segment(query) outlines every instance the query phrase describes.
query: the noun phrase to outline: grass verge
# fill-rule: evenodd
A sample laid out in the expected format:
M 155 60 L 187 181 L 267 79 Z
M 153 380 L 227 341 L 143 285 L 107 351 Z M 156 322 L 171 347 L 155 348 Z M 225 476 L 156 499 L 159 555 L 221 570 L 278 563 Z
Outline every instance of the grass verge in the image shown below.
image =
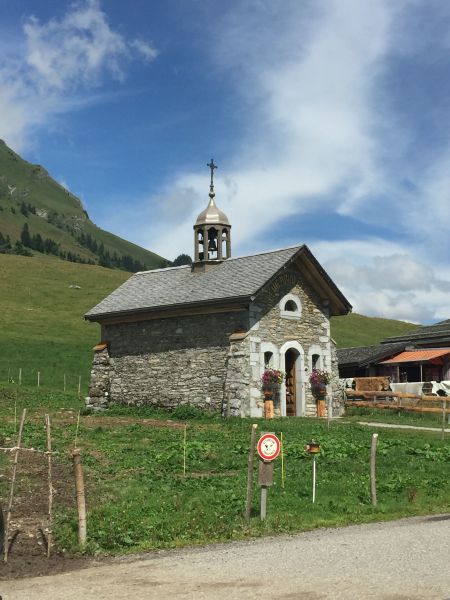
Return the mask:
M 85 471 L 88 513 L 88 544 L 85 552 L 115 554 L 206 543 L 369 521 L 377 521 L 419 514 L 445 512 L 450 509 L 450 440 L 441 441 L 437 435 L 418 432 L 388 430 L 380 432 L 377 465 L 378 507 L 371 507 L 369 491 L 369 461 L 371 434 L 367 429 L 354 424 L 334 422 L 328 431 L 326 423 L 313 419 L 276 419 L 270 422 L 258 421 L 259 431 L 283 432 L 286 475 L 283 488 L 280 459 L 276 461 L 274 486 L 269 490 L 268 517 L 262 524 L 258 517 L 258 489 L 255 483 L 252 519 L 248 523 L 243 517 L 245 499 L 250 420 L 207 417 L 174 420 L 172 415 L 145 409 L 138 410 L 119 408 L 99 415 L 82 415 L 78 437 Z M 69 451 L 74 443 L 77 415 L 82 403 L 72 396 L 49 391 L 7 386 L 0 391 L 1 445 L 14 443 L 14 412 L 27 405 L 29 413 L 24 436 L 25 447 L 45 448 L 44 412 L 51 412 L 57 466 L 71 473 Z M 74 552 L 78 551 L 76 513 L 72 495 L 56 489 L 56 537 L 59 548 Z M 321 442 L 323 450 L 317 460 L 317 502 L 311 503 L 311 457 L 304 452 L 304 445 L 312 438 Z M 34 489 L 32 478 L 45 478 L 46 466 L 43 460 L 42 471 L 23 479 L 19 468 L 18 492 L 25 496 L 28 489 Z M 3 502 L 8 490 L 8 460 L 2 455 L 0 493 Z M 183 474 L 183 443 L 186 426 L 186 475 Z

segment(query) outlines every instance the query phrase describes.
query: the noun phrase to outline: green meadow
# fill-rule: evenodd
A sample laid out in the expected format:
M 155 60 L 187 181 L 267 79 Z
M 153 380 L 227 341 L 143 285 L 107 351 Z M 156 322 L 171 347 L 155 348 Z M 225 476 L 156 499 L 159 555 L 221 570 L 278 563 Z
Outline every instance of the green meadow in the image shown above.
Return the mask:
M 247 467 L 251 422 L 247 419 L 224 419 L 199 414 L 190 407 L 179 408 L 171 414 L 144 409 L 117 408 L 100 415 L 81 415 L 77 434 L 77 414 L 83 403 L 75 396 L 49 390 L 28 389 L 10 385 L 0 391 L 0 417 L 3 423 L 1 444 L 14 442 L 17 426 L 14 415 L 27 406 L 29 412 L 24 433 L 24 446 L 45 449 L 44 413 L 51 413 L 55 465 L 59 468 L 60 480 L 55 482 L 55 534 L 58 548 L 78 552 L 77 523 L 69 451 L 76 441 L 81 450 L 85 474 L 88 515 L 88 543 L 85 551 L 92 554 L 107 553 L 115 554 L 247 538 L 262 535 L 301 531 L 324 526 L 336 526 L 422 514 L 449 512 L 450 508 L 450 440 L 441 440 L 439 434 L 415 431 L 380 430 L 377 460 L 377 507 L 371 506 L 369 488 L 369 461 L 372 430 L 352 423 L 333 422 L 328 430 L 326 422 L 314 419 L 276 419 L 270 422 L 257 421 L 259 431 L 273 431 L 284 436 L 284 478 L 280 458 L 276 460 L 274 485 L 269 490 L 267 519 L 262 523 L 259 518 L 259 490 L 255 477 L 252 518 L 248 522 L 244 517 Z M 18 492 L 22 499 L 46 477 L 46 462 L 42 460 L 42 474 L 35 467 L 27 472 L 26 457 L 19 464 Z M 321 452 L 317 459 L 317 503 L 312 503 L 312 459 L 303 447 L 312 439 L 321 442 Z M 6 476 L 0 479 L 1 501 L 7 497 L 9 480 L 7 458 L 2 456 L 2 471 Z
M 37 385 L 37 372 L 42 386 L 63 390 L 64 374 L 66 374 L 66 389 L 78 389 L 78 377 L 82 377 L 82 392 L 87 390 L 93 346 L 99 341 L 100 329 L 98 325 L 85 322 L 83 318 L 85 312 L 128 278 L 131 274 L 118 270 L 107 269 L 97 266 L 75 264 L 49 256 L 27 257 L 0 254 L 0 327 L 2 338 L 0 346 L 0 383 L 19 380 L 19 369 L 22 369 L 22 383 L 26 385 Z

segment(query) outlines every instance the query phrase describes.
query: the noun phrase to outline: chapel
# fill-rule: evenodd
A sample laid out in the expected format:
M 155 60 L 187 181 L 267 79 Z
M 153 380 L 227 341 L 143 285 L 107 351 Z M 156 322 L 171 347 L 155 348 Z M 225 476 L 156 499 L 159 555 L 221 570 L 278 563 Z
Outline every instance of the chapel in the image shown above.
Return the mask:
M 86 314 L 84 318 L 101 325 L 101 342 L 95 346 L 87 406 L 97 409 L 106 408 L 109 404 L 152 405 L 171 409 L 180 404 L 189 404 L 227 416 L 263 417 L 264 401 L 261 376 L 267 365 L 285 372 L 275 407 L 275 414 L 282 416 L 317 416 L 317 403 L 309 383 L 309 375 L 314 368 L 328 371 L 332 376 L 329 392 L 333 399 L 330 406 L 334 416 L 342 413 L 343 407 L 337 388 L 338 368 L 335 344 L 330 335 L 330 316 L 347 314 L 351 309 L 350 304 L 305 244 L 241 257 L 232 257 L 231 225 L 227 217 L 216 205 L 213 177 L 216 166 L 213 160 L 207 165 L 211 170 L 209 202 L 194 224 L 194 264 L 136 273 Z

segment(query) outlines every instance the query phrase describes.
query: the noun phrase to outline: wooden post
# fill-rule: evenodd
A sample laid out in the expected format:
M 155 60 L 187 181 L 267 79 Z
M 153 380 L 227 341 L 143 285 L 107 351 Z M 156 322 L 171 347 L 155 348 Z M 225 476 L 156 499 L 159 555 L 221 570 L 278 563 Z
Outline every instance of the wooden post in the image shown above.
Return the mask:
M 78 394 L 80 397 L 81 391 L 81 375 L 79 375 L 78 386 Z
M 445 428 L 446 422 L 445 424 L 446 418 L 446 397 L 443 397 L 443 402 L 442 421 L 442 426 L 441 439 L 444 440 L 445 438 Z
M 23 384 L 22 383 L 22 368 L 19 368 L 19 385 Z
M 185 423 L 184 427 L 183 438 L 183 474 L 185 478 L 186 476 L 186 468 L 187 448 L 187 426 Z
M 371 496 L 371 502 L 373 506 L 377 505 L 376 480 L 376 454 L 377 448 L 378 434 L 373 432 L 372 437 L 371 449 L 370 464 L 370 474 Z
M 245 518 L 250 520 L 251 512 L 253 485 L 254 458 L 256 446 L 256 431 L 259 425 L 255 424 L 252 424 L 249 453 L 248 462 L 247 483 L 246 504 Z
M 267 511 L 267 486 L 261 486 L 261 491 L 260 512 L 260 517 L 261 521 L 264 521 L 266 517 Z
M 63 381 L 63 391 L 66 392 L 66 375 L 64 372 Z
M 49 558 L 51 553 L 52 537 L 52 511 L 53 497 L 52 474 L 52 454 L 51 433 L 50 418 L 48 414 L 45 416 L 47 435 L 47 450 L 48 472 L 48 519 L 47 548 L 47 557 Z
M 273 400 L 265 400 L 264 405 L 264 418 L 267 419 L 271 419 L 274 417 L 274 413 Z
M 37 387 L 40 387 L 40 373 L 38 370 L 37 375 Z
M 11 514 L 14 494 L 14 488 L 16 476 L 19 452 L 21 446 L 22 436 L 24 425 L 27 409 L 23 409 L 16 446 L 12 472 L 10 495 L 7 511 L 5 528 L 4 537 L 4 562 L 7 563 L 8 558 L 9 546 L 8 539 Z
M 284 447 L 283 434 L 281 431 L 280 435 L 281 455 L 281 484 L 283 490 L 285 486 L 285 475 L 284 454 Z
M 78 444 L 78 438 L 80 419 L 80 411 L 78 411 L 77 421 L 76 428 L 74 443 L 74 448 L 77 448 Z
M 82 468 L 80 451 L 78 448 L 74 448 L 72 452 L 72 458 L 74 467 L 75 483 L 78 518 L 79 527 L 78 534 L 79 542 L 80 546 L 84 546 L 86 542 L 86 513 L 85 494 L 83 472 Z

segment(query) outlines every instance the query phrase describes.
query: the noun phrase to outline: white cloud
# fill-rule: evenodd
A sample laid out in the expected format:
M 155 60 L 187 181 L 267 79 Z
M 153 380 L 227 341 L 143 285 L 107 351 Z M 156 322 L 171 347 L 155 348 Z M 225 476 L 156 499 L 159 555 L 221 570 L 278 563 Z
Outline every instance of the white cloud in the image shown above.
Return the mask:
M 23 24 L 24 44 L 20 45 L 15 56 L 5 56 L 0 66 L 0 137 L 20 152 L 31 138 L 34 129 L 48 123 L 53 116 L 92 101 L 92 90 L 108 75 L 118 80 L 124 80 L 126 63 L 136 58 L 141 58 L 147 62 L 157 57 L 157 50 L 149 43 L 139 39 L 128 40 L 122 35 L 112 30 L 98 0 L 87 0 L 73 4 L 61 19 L 53 19 L 41 24 L 33 15 L 27 18 Z
M 408 134 L 398 126 L 383 97 L 383 75 L 395 50 L 401 13 L 409 3 L 365 3 L 358 0 L 330 0 L 308 4 L 288 1 L 282 3 L 261 1 L 243 2 L 226 16 L 215 29 L 217 35 L 207 47 L 215 48 L 215 64 L 222 77 L 226 76 L 240 93 L 246 111 L 246 137 L 240 141 L 232 160 L 227 164 L 219 164 L 216 187 L 218 205 L 226 212 L 233 226 L 232 237 L 235 254 L 260 249 L 262 239 L 270 249 L 271 230 L 275 224 L 294 215 L 335 213 L 351 216 L 362 224 L 358 240 L 348 240 L 346 252 L 340 252 L 341 242 L 315 244 L 311 234 L 313 249 L 317 247 L 331 274 L 360 312 L 417 321 L 441 318 L 447 307 L 445 296 L 450 278 L 442 259 L 430 264 L 430 237 L 435 229 L 445 230 L 449 203 L 431 208 L 432 198 L 449 198 L 450 180 L 443 164 L 436 179 L 431 172 L 423 182 L 411 166 L 407 172 L 424 192 L 419 199 L 416 192 L 406 192 L 400 185 L 401 173 L 390 173 L 386 166 L 390 158 L 401 154 L 408 142 Z M 173 185 L 148 201 L 159 206 L 162 219 L 172 223 L 170 229 L 159 226 L 148 230 L 148 246 L 171 258 L 175 250 L 192 253 L 192 226 L 196 215 L 207 201 L 207 175 L 181 174 Z M 394 240 L 397 230 L 404 242 L 365 239 L 363 223 L 386 227 Z M 183 198 L 183 213 L 178 213 L 173 198 Z M 439 278 L 433 269 L 440 269 Z M 174 214 L 178 224 L 173 226 Z
M 233 222 L 235 242 L 245 241 L 251 231 L 254 237 L 269 228 L 273 222 L 287 216 L 311 211 L 311 205 L 326 207 L 326 196 L 342 187 L 346 188 L 346 198 L 360 196 L 367 188 L 372 189 L 379 177 L 372 133 L 377 118 L 371 113 L 370 94 L 376 83 L 377 67 L 388 48 L 387 34 L 391 13 L 379 2 L 369 10 L 359 2 L 330 1 L 322 4 L 321 11 L 305 11 L 302 3 L 290 3 L 282 19 L 270 3 L 258 3 L 258 10 L 252 5 L 243 4 L 243 9 L 232 13 L 218 30 L 216 59 L 221 69 L 240 73 L 235 83 L 249 103 L 252 137 L 244 140 L 233 164 L 226 166 L 226 179 L 217 178 L 218 200 Z M 190 217 L 199 209 L 207 191 L 203 180 L 193 187 L 199 202 Z M 194 177 L 189 174 L 180 177 L 172 191 L 183 190 Z M 173 247 L 173 239 L 157 238 L 156 242 L 160 251 L 167 252 L 165 245 Z M 178 241 L 181 228 L 172 234 Z M 164 193 L 158 199 L 164 202 Z M 260 31 L 261 39 L 254 34 Z M 276 16 L 278 23 L 271 22 Z
M 369 238 L 364 240 L 347 240 L 339 242 L 312 242 L 311 248 L 329 274 L 339 285 L 352 304 L 354 311 L 362 314 L 375 315 L 415 322 L 434 321 L 441 320 L 448 317 L 448 296 L 450 292 L 450 268 L 444 265 L 439 271 L 439 276 L 420 256 L 420 252 L 416 254 L 408 252 L 401 244 L 386 241 L 381 238 Z

